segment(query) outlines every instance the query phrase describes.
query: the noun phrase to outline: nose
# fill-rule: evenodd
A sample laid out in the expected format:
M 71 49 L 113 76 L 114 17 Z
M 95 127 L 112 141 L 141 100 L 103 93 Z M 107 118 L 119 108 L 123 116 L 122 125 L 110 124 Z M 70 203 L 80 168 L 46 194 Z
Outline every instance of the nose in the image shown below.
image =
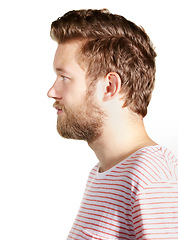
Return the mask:
M 57 81 L 55 81 L 53 85 L 49 90 L 47 94 L 47 95 L 49 98 L 60 99 L 62 98 L 61 92 L 57 83 Z

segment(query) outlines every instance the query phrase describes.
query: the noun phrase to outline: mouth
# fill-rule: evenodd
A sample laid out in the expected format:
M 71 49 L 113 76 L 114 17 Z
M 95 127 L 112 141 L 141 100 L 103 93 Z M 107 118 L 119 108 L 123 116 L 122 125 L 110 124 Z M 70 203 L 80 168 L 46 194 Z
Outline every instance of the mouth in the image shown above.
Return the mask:
M 60 115 L 63 111 L 61 106 L 59 106 L 59 105 L 56 101 L 53 106 L 57 111 L 57 114 Z
M 63 111 L 63 110 L 59 108 L 58 110 L 57 108 L 57 115 L 60 115 Z
M 57 111 L 57 115 L 60 115 L 63 111 L 61 107 L 55 107 L 55 108 Z

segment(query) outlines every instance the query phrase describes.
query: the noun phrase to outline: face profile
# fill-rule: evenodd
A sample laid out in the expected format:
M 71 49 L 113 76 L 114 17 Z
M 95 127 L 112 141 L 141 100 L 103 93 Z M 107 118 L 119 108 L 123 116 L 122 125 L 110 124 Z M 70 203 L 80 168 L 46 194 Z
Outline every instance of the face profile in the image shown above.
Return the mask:
M 53 97 L 56 101 L 53 106 L 57 109 L 57 128 L 58 132 L 62 137 L 80 140 L 84 140 L 90 142 L 97 139 L 101 135 L 104 113 L 98 105 L 95 98 L 95 91 L 97 90 L 92 87 L 88 89 L 86 84 L 87 80 L 85 76 L 85 71 L 81 68 L 77 62 L 76 57 L 76 53 L 79 46 L 75 42 L 68 44 L 60 44 L 57 49 L 54 61 L 54 69 L 56 69 L 57 77 L 56 82 L 50 90 L 49 89 L 48 96 Z M 66 69 L 70 69 L 70 73 L 64 70 L 64 65 Z M 60 92 L 57 91 L 60 87 Z

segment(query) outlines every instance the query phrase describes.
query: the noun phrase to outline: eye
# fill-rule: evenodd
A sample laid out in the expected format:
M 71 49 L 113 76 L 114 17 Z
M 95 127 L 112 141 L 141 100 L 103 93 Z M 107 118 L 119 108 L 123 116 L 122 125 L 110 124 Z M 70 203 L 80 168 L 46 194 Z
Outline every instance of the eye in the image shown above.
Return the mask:
M 61 75 L 62 82 L 63 81 L 64 81 L 70 78 L 67 78 L 69 77 L 63 76 Z

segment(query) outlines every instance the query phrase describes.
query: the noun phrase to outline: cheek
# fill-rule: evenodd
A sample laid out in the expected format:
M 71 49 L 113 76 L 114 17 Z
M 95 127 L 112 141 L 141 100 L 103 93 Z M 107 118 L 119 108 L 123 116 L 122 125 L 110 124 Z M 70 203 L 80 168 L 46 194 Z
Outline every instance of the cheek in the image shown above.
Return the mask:
M 81 103 L 82 98 L 80 93 L 73 91 L 67 91 L 63 96 L 63 101 L 64 105 L 73 106 L 77 104 L 77 103 Z
M 63 87 L 63 102 L 70 105 L 74 104 L 81 103 L 84 98 L 86 97 L 87 89 L 86 83 L 85 83 L 83 79 L 77 79 L 65 82 L 64 86 Z
M 86 89 L 82 89 L 79 85 L 77 88 L 73 88 L 71 92 L 72 93 L 67 93 L 66 97 L 68 100 L 69 101 L 72 103 L 80 103 L 84 100 L 86 96 L 86 91 L 87 93 Z

